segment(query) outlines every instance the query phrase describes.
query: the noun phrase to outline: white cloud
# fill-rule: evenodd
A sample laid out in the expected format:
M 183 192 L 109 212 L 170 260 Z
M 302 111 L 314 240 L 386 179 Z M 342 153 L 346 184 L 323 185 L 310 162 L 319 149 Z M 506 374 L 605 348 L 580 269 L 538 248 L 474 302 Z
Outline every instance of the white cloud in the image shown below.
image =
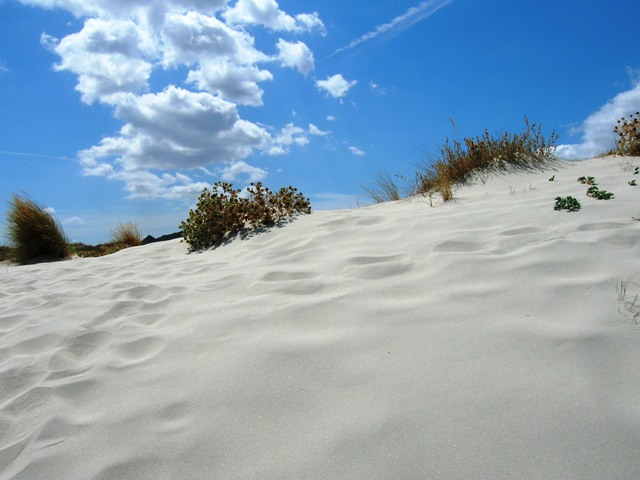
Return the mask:
M 240 104 L 252 106 L 263 106 L 263 90 L 258 86 L 258 82 L 273 80 L 273 75 L 268 71 L 260 69 L 254 66 L 243 66 L 226 62 L 214 62 L 203 62 L 199 69 L 189 72 L 186 82 L 195 84 L 199 89 L 218 94 L 226 99 L 234 101 Z
M 185 14 L 176 12 L 168 15 L 162 30 L 163 48 L 163 65 L 168 66 L 183 65 L 190 66 L 204 60 L 230 61 L 244 65 L 248 65 L 268 60 L 267 56 L 255 48 L 253 37 L 246 32 L 233 29 L 214 17 L 191 11 Z
M 330 134 L 332 132 L 328 131 L 323 131 L 315 125 L 310 123 L 309 126 L 309 134 L 316 136 L 326 136 Z
M 335 98 L 345 97 L 350 89 L 357 84 L 357 81 L 347 81 L 340 73 L 323 80 L 316 81 L 316 85 L 318 89 L 326 91 L 330 95 Z
M 326 120 L 332 122 L 336 120 L 336 117 L 331 115 L 330 115 L 326 117 Z
M 222 15 L 230 25 L 260 25 L 275 31 L 286 31 L 300 33 L 304 31 L 310 31 L 315 28 L 324 33 L 324 26 L 317 13 L 297 15 L 295 18 L 280 10 L 277 1 L 273 0 L 238 0 L 234 6 L 227 9 Z
M 73 216 L 71 217 L 66 219 L 62 221 L 63 226 L 64 225 L 84 225 L 87 223 L 86 220 L 81 217 L 77 216 Z
M 636 83 L 633 88 L 617 95 L 606 104 L 588 117 L 577 130 L 583 133 L 581 143 L 559 145 L 556 150 L 556 155 L 560 158 L 570 160 L 591 158 L 600 155 L 614 147 L 616 136 L 613 130 L 618 120 L 625 116 L 640 110 L 640 83 Z
M 142 91 L 147 88 L 152 66 L 144 57 L 146 45 L 144 39 L 135 23 L 130 20 L 105 20 L 90 18 L 85 23 L 84 27 L 80 32 L 69 35 L 60 41 L 46 34 L 41 36 L 41 43 L 56 52 L 63 60 L 53 67 L 59 71 L 69 70 L 79 76 L 76 88 L 81 94 L 83 101 L 90 104 L 97 100 L 111 104 L 114 93 Z
M 356 155 L 357 156 L 365 156 L 366 154 L 367 153 L 358 147 L 354 146 L 350 146 L 348 147 L 352 154 Z
M 390 22 L 379 25 L 369 32 L 354 40 L 344 47 L 340 48 L 333 53 L 333 55 L 371 40 L 382 34 L 396 35 L 409 28 L 419 22 L 431 16 L 440 9 L 454 0 L 427 0 L 421 2 L 416 6 L 410 8 L 403 14 L 394 18 Z
M 277 58 L 281 63 L 282 65 L 296 69 L 305 76 L 314 69 L 314 57 L 310 49 L 304 43 L 299 41 L 294 43 L 279 39 L 277 44 L 278 52 Z
M 119 131 L 105 137 L 95 145 L 77 153 L 85 173 L 123 182 L 130 198 L 185 199 L 197 194 L 207 185 L 197 179 L 204 172 L 213 171 L 228 177 L 261 178 L 268 173 L 244 162 L 252 154 L 285 154 L 293 147 L 307 145 L 311 132 L 291 124 L 280 129 L 261 125 L 240 117 L 238 105 L 260 107 L 264 103 L 262 83 L 275 80 L 269 68 L 276 64 L 295 69 L 305 76 L 314 69 L 314 55 L 305 43 L 277 39 L 277 55 L 268 55 L 258 49 L 251 28 L 254 24 L 266 27 L 265 37 L 275 31 L 299 34 L 314 31 L 324 34 L 324 25 L 316 12 L 288 15 L 275 0 L 61 0 L 19 0 L 26 5 L 64 9 L 85 20 L 81 30 L 59 39 L 44 33 L 40 42 L 59 57 L 54 69 L 73 73 L 78 78 L 76 87 L 85 103 L 100 102 L 113 109 L 113 115 L 123 123 Z M 180 88 L 161 79 L 181 75 Z M 169 73 L 154 76 L 161 68 Z
M 301 146 L 307 145 L 309 141 L 307 133 L 303 128 L 296 126 L 292 123 L 290 123 L 283 127 L 278 135 L 273 138 L 271 147 L 267 151 L 266 153 L 271 156 L 275 156 L 288 153 L 292 145 Z
M 0 60 L 0 73 L 4 72 L 8 72 L 9 70 L 9 69 L 6 65 L 6 63 L 2 60 Z
M 271 141 L 270 134 L 263 128 L 241 119 L 234 104 L 205 92 L 196 93 L 172 86 L 159 93 L 136 96 L 132 94 L 122 99 L 116 110 L 116 116 L 126 122 L 118 136 L 104 138 L 99 144 L 79 153 L 87 175 L 98 175 L 123 181 L 127 184 L 127 189 L 136 197 L 154 198 L 162 188 L 174 183 L 169 176 L 163 179 L 147 169 L 176 170 L 190 169 L 211 164 L 231 162 L 248 157 L 254 150 L 267 148 Z M 142 184 L 148 184 L 149 189 L 145 190 Z
M 250 165 L 243 161 L 238 161 L 224 168 L 221 175 L 222 180 L 229 182 L 237 181 L 242 176 L 247 176 L 247 182 L 252 183 L 261 181 L 267 176 L 268 172 L 265 170 Z

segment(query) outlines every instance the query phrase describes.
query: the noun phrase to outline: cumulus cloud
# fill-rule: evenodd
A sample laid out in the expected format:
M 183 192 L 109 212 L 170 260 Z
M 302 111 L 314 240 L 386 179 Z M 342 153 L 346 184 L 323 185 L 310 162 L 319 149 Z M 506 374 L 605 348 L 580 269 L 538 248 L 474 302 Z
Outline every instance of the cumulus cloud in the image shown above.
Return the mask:
M 199 89 L 219 94 L 220 96 L 244 105 L 255 106 L 263 106 L 263 90 L 258 86 L 258 82 L 273 80 L 273 75 L 268 71 L 262 70 L 255 66 L 245 66 L 224 62 L 215 61 L 211 62 L 203 62 L 197 70 L 190 71 L 186 82 L 195 84 Z
M 79 155 L 87 175 L 100 175 L 126 182 L 129 191 L 136 197 L 153 197 L 162 188 L 176 183 L 170 177 L 163 178 L 146 170 L 153 169 L 170 170 L 191 169 L 202 165 L 230 162 L 246 158 L 255 149 L 267 148 L 271 141 L 270 135 L 264 128 L 240 118 L 235 105 L 207 92 L 191 92 L 171 85 L 160 93 L 138 96 L 130 94 L 116 107 L 116 116 L 126 122 L 117 136 L 104 138 L 100 144 L 83 151 Z M 140 185 L 148 182 L 151 188 L 145 191 Z
M 311 51 L 304 43 L 299 41 L 294 43 L 279 39 L 277 44 L 278 52 L 277 58 L 281 63 L 282 65 L 296 69 L 305 76 L 314 69 L 314 57 Z
M 289 123 L 273 138 L 271 147 L 267 150 L 266 154 L 273 156 L 281 155 L 289 152 L 289 150 L 292 145 L 303 146 L 309 144 L 309 139 L 306 130 L 291 123 Z
M 576 144 L 565 144 L 557 146 L 556 155 L 560 158 L 568 160 L 585 159 L 597 156 L 613 148 L 616 136 L 613 131 L 617 121 L 623 117 L 640 110 L 640 82 L 635 82 L 633 88 L 617 95 L 606 104 L 588 117 L 576 130 L 582 133 L 581 142 Z
M 348 81 L 340 74 L 336 74 L 324 80 L 319 80 L 315 82 L 318 89 L 326 91 L 330 95 L 335 98 L 345 97 L 350 89 L 357 84 L 357 81 Z
M 266 170 L 250 165 L 243 161 L 237 161 L 224 168 L 221 173 L 222 180 L 229 182 L 233 182 L 239 180 L 242 176 L 247 177 L 247 182 L 252 183 L 261 181 L 266 177 L 268 172 Z
M 146 89 L 153 65 L 145 59 L 145 50 L 149 48 L 135 23 L 129 20 L 104 20 L 91 18 L 86 21 L 83 29 L 60 40 L 43 33 L 41 43 L 51 49 L 61 57 L 62 61 L 53 67 L 59 71 L 70 71 L 79 77 L 76 89 L 81 93 L 83 101 L 90 104 L 98 100 L 111 103 L 114 94 L 125 92 L 136 92 Z
M 292 68 L 306 76 L 314 67 L 314 55 L 304 42 L 274 39 L 277 55 L 268 55 L 256 47 L 251 26 L 266 27 L 265 40 L 274 31 L 298 34 L 314 31 L 324 34 L 324 25 L 316 12 L 291 15 L 281 10 L 276 0 L 78 0 L 19 0 L 26 5 L 64 9 L 85 20 L 81 29 L 60 39 L 44 33 L 41 38 L 41 44 L 59 57 L 54 70 L 72 72 L 77 78 L 76 88 L 86 104 L 101 103 L 110 107 L 122 126 L 118 132 L 104 137 L 99 143 L 77 153 L 85 173 L 123 182 L 130 198 L 186 198 L 199 192 L 206 185 L 193 179 L 189 170 L 209 171 L 208 167 L 226 177 L 257 179 L 266 175 L 266 171 L 251 166 L 245 160 L 253 154 L 283 154 L 308 143 L 310 132 L 290 124 L 282 128 L 259 125 L 240 116 L 237 105 L 259 107 L 264 104 L 262 84 L 275 80 L 270 68 Z M 178 86 L 161 82 L 154 75 L 160 69 L 183 76 Z
M 309 14 L 299 14 L 295 18 L 279 9 L 278 3 L 274 0 L 238 0 L 234 6 L 227 9 L 223 14 L 228 23 L 233 25 L 237 24 L 246 25 L 260 25 L 275 31 L 286 31 L 300 33 L 304 31 L 310 31 L 315 28 L 324 33 L 324 27 L 323 23 L 316 12 Z

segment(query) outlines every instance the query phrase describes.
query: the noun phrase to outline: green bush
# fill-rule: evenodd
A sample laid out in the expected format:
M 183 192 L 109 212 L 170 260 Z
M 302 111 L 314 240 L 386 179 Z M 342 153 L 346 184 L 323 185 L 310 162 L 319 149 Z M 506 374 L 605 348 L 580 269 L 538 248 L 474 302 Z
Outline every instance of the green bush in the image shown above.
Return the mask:
M 556 197 L 555 202 L 554 210 L 558 211 L 561 210 L 566 210 L 570 212 L 574 212 L 580 210 L 581 206 L 579 201 L 573 197 L 568 196 L 566 197 Z
M 610 192 L 608 192 L 604 190 L 600 190 L 597 186 L 593 185 L 589 187 L 586 194 L 591 197 L 600 200 L 608 200 L 612 198 L 613 198 L 614 194 Z
M 577 180 L 579 183 L 589 185 L 596 185 L 594 177 L 590 176 L 588 177 L 582 176 L 577 179 Z
M 492 136 L 486 129 L 483 135 L 475 138 L 464 138 L 463 143 L 456 141 L 451 143 L 448 138 L 440 149 L 437 159 L 426 167 L 424 171 L 418 173 L 416 181 L 418 193 L 428 195 L 436 192 L 440 193 L 445 201 L 453 199 L 452 186 L 466 183 L 475 174 L 496 171 L 543 170 L 551 166 L 555 161 L 555 146 L 558 136 L 554 131 L 547 139 L 542 133 L 541 125 L 533 124 L 525 117 L 525 128 L 522 134 L 511 134 L 504 131 Z
M 37 258 L 50 259 L 64 259 L 70 256 L 67 238 L 62 228 L 51 214 L 28 197 L 19 196 L 14 194 L 11 200 L 7 217 L 9 238 L 12 244 L 14 259 L 20 263 L 26 263 Z
M 249 196 L 245 198 L 240 196 L 241 190 L 234 190 L 232 184 L 225 182 L 216 182 L 211 190 L 205 188 L 200 196 L 195 209 L 190 210 L 188 219 L 180 224 L 184 241 L 189 244 L 189 251 L 202 250 L 219 244 L 230 235 L 246 229 L 254 229 L 265 226 L 272 226 L 287 218 L 304 213 L 311 213 L 310 201 L 292 187 L 283 188 L 276 193 L 264 187 L 260 182 L 253 184 L 247 189 Z
M 620 155 L 635 156 L 640 156 L 640 118 L 640 112 L 636 112 L 635 115 L 631 114 L 628 119 L 623 117 L 618 121 L 614 131 L 617 135 L 615 152 Z

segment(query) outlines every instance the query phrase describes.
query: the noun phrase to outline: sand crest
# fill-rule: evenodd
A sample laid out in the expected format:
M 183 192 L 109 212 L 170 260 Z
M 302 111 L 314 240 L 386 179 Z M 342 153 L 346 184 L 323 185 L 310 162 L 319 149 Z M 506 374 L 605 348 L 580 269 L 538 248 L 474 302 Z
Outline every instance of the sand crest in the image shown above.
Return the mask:
M 418 479 L 631 479 L 640 477 L 640 328 L 616 287 L 640 273 L 640 189 L 627 184 L 634 176 L 623 158 L 607 157 L 563 166 L 556 172 L 495 175 L 457 191 L 455 202 L 431 207 L 423 197 L 348 211 L 318 212 L 297 219 L 289 225 L 203 253 L 188 254 L 186 245 L 177 240 L 128 249 L 106 257 L 37 265 L 0 267 L 0 479 Z M 615 193 L 615 199 L 603 202 L 588 197 L 577 176 L 595 176 L 600 187 Z M 553 211 L 555 196 L 578 197 L 583 209 L 574 213 Z M 627 299 L 640 291 L 629 282 Z

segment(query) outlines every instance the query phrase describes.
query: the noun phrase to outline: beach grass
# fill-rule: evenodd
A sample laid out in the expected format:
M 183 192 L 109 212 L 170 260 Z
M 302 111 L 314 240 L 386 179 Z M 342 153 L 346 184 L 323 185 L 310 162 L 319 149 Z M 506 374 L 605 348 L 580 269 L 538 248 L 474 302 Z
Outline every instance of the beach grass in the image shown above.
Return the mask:
M 9 210 L 7 215 L 8 231 L 9 238 L 13 248 L 13 259 L 19 263 L 28 263 L 37 259 L 46 260 L 64 259 L 69 257 L 71 253 L 68 244 L 68 240 L 62 228 L 53 215 L 28 197 L 14 194 L 9 204 Z
M 558 136 L 554 131 L 547 137 L 543 134 L 541 124 L 531 123 L 525 116 L 525 127 L 522 133 L 499 132 L 493 135 L 486 129 L 482 135 L 472 138 L 464 138 L 462 142 L 446 140 L 435 159 L 425 164 L 424 169 L 416 173 L 417 193 L 424 195 L 439 193 L 445 202 L 453 199 L 453 190 L 455 186 L 468 183 L 476 176 L 495 172 L 540 171 L 551 168 L 555 165 L 556 159 L 554 151 Z
M 142 244 L 142 235 L 139 227 L 136 223 L 129 222 L 125 223 L 119 223 L 112 231 L 111 244 L 121 244 L 128 247 L 139 246 Z

